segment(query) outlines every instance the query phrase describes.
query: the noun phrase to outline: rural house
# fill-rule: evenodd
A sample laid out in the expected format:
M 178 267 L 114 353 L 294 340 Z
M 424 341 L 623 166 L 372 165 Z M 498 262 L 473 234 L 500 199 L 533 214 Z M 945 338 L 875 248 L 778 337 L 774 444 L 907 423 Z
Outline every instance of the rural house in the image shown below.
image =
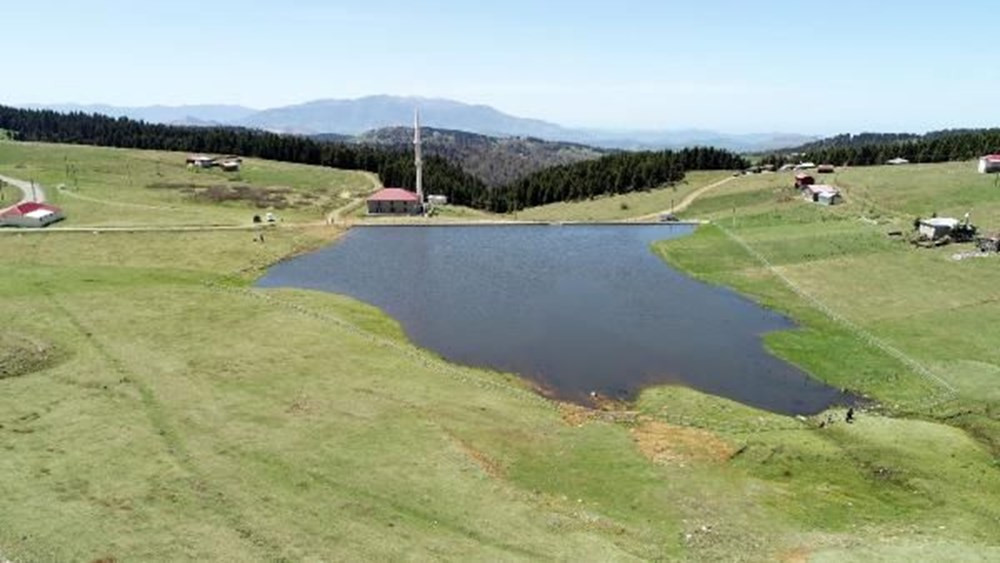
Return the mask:
M 65 218 L 62 210 L 57 207 L 41 203 L 31 202 L 26 202 L 13 207 L 0 214 L 0 227 L 6 226 L 17 227 L 28 227 L 41 228 Z
M 368 214 L 390 214 L 409 215 L 420 214 L 423 210 L 418 197 L 416 193 L 400 188 L 385 188 L 370 196 L 367 200 Z
M 810 175 L 800 173 L 795 175 L 795 184 L 794 184 L 797 189 L 801 189 L 805 187 L 811 185 L 815 183 L 815 179 Z
M 835 167 L 831 164 L 822 164 L 817 167 L 817 173 L 824 174 L 835 173 Z
M 918 227 L 918 231 L 921 236 L 930 240 L 938 240 L 950 234 L 960 223 L 957 219 L 951 218 L 933 217 L 935 218 L 920 219 Z
M 996 173 L 1000 173 L 1000 154 L 994 154 L 981 157 L 979 162 L 978 169 L 979 173 L 985 174 Z
M 907 159 L 898 157 L 886 161 L 886 165 L 905 165 L 911 163 Z
M 189 155 L 186 160 L 186 162 L 189 167 L 204 168 L 210 168 L 215 166 L 215 159 L 206 155 L 201 154 L 197 155 Z
M 842 197 L 838 189 L 834 186 L 819 184 L 810 184 L 802 187 L 801 190 L 804 198 L 808 201 L 823 205 L 836 205 L 842 201 Z

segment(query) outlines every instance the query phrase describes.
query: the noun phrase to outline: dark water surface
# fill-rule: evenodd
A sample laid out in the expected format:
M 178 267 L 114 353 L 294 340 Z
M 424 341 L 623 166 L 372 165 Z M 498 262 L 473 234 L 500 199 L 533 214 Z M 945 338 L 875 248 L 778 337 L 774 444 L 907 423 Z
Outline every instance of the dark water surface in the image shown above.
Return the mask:
M 415 344 L 435 351 L 452 362 L 517 373 L 534 380 L 556 397 L 584 403 L 591 390 L 612 397 L 631 399 L 644 387 L 659 384 L 680 384 L 781 414 L 812 414 L 849 398 L 762 349 L 762 334 L 795 326 L 789 320 L 727 290 L 698 282 L 674 270 L 651 252 L 650 243 L 691 233 L 691 226 L 645 225 L 637 226 L 355 227 L 336 245 L 275 265 L 258 284 L 263 287 L 297 287 L 345 294 L 378 307 L 399 321 Z

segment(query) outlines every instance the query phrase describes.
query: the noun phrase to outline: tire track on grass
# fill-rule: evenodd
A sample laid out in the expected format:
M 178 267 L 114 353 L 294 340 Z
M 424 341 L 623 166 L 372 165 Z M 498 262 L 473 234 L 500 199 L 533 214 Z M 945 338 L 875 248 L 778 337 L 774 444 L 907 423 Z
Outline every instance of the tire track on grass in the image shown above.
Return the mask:
M 940 391 L 930 396 L 924 401 L 915 405 L 930 408 L 953 399 L 957 396 L 957 389 L 944 379 L 899 349 L 883 341 L 867 330 L 833 310 L 827 305 L 800 287 L 781 272 L 761 253 L 752 247 L 741 238 L 717 222 L 715 226 L 721 230 L 727 237 L 738 245 L 759 262 L 773 275 L 797 295 L 830 319 L 850 331 L 857 338 L 870 346 L 887 354 L 905 365 L 918 375 L 923 377 Z
M 208 477 L 198 467 L 179 434 L 170 424 L 162 403 L 157 399 L 153 390 L 137 373 L 127 367 L 125 363 L 112 353 L 76 315 L 58 299 L 53 291 L 39 283 L 37 287 L 49 305 L 60 313 L 98 354 L 120 379 L 122 384 L 130 384 L 138 391 L 143 408 L 155 433 L 161 438 L 169 455 L 190 477 L 188 485 L 194 496 L 202 501 L 201 506 L 221 517 L 239 537 L 266 553 L 266 559 L 276 560 L 281 558 L 281 551 L 277 543 L 250 527 L 234 506 L 229 505 L 222 490 L 210 490 Z

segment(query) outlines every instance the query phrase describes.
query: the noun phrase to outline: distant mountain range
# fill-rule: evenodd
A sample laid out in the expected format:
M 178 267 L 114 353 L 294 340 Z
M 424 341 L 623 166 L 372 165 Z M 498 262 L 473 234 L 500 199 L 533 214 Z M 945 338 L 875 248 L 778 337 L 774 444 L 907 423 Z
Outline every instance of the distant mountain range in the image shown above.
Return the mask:
M 599 147 L 631 150 L 677 148 L 696 145 L 717 147 L 743 152 L 757 152 L 804 144 L 819 137 L 794 134 L 772 133 L 734 135 L 705 130 L 613 131 L 568 128 L 541 120 L 513 116 L 486 105 L 473 105 L 446 99 L 390 96 L 383 95 L 347 100 L 319 100 L 296 105 L 261 110 L 235 105 L 208 105 L 121 107 L 105 105 L 57 104 L 22 104 L 21 107 L 36 109 L 44 108 L 64 112 L 76 111 L 126 117 L 157 123 L 199 126 L 226 125 L 258 128 L 277 132 L 312 135 L 327 133 L 354 136 L 373 130 L 412 125 L 414 108 L 420 108 L 423 125 L 431 127 L 497 137 L 524 137 L 589 145 Z

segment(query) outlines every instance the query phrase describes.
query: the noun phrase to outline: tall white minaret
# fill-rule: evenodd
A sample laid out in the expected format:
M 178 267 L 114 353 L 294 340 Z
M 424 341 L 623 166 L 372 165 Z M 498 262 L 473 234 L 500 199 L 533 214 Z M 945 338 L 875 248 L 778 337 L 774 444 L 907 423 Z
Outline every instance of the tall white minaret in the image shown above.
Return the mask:
M 425 201 L 423 189 L 422 166 L 423 168 L 422 155 L 419 109 L 416 108 L 414 122 L 414 148 L 416 176 L 416 192 L 422 207 Z

